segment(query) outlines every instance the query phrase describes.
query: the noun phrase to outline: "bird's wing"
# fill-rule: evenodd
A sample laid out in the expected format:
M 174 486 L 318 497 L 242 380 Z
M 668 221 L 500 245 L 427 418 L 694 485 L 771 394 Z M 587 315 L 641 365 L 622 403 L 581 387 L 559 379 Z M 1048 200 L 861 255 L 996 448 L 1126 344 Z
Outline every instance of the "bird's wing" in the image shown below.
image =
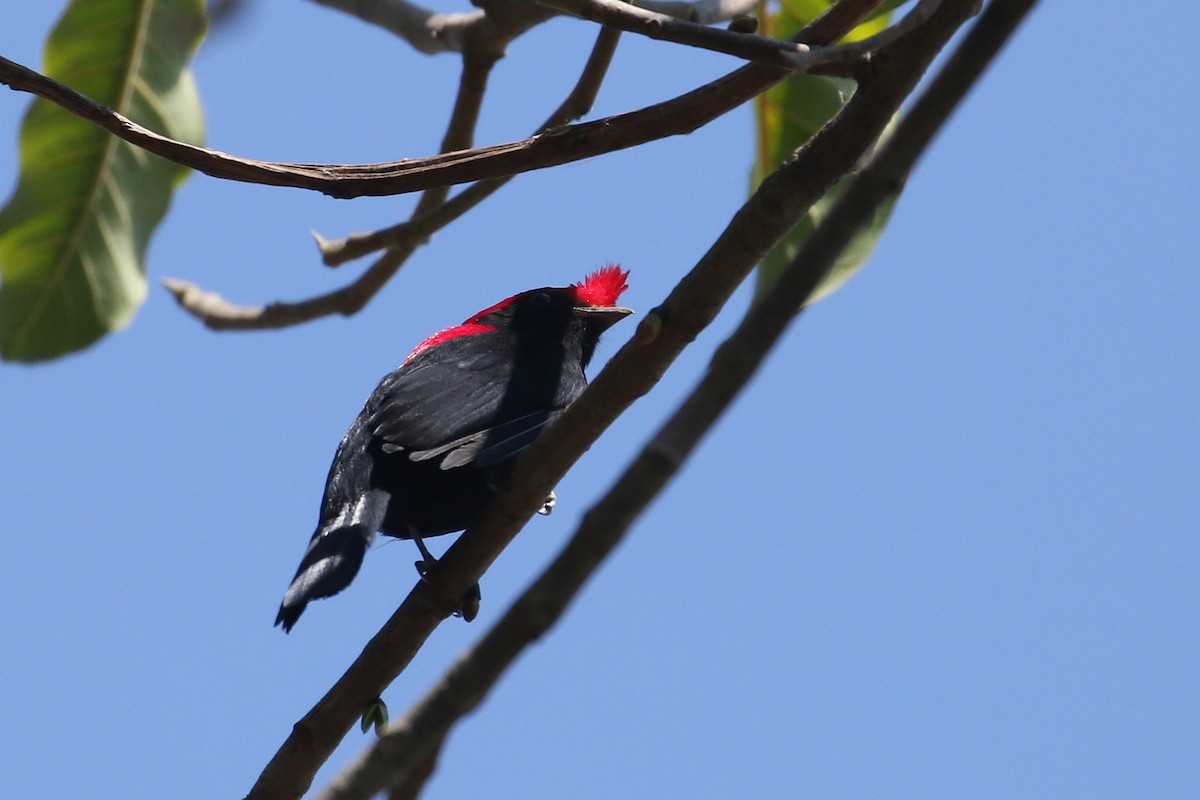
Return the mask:
M 452 359 L 419 358 L 389 375 L 376 390 L 376 402 L 366 423 L 373 438 L 406 450 L 425 450 L 487 428 L 494 423 L 511 370 L 500 356 L 478 349 L 464 351 Z
M 441 344 L 392 373 L 379 385 L 366 426 L 377 446 L 386 454 L 405 453 L 413 462 L 440 459 L 437 463 L 444 470 L 474 462 L 482 468 L 512 458 L 531 443 L 545 425 L 561 413 L 563 404 L 555 396 L 555 386 L 549 386 L 545 397 L 523 385 L 520 392 L 512 388 L 513 358 L 504 351 L 505 340 L 488 332 Z

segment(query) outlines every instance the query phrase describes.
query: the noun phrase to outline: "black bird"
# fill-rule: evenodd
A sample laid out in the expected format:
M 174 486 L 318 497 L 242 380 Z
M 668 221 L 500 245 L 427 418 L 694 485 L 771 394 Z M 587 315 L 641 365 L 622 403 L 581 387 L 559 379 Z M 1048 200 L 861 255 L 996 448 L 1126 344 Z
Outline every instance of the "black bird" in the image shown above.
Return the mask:
M 585 370 L 604 331 L 632 311 L 615 305 L 626 286 L 627 272 L 612 264 L 591 273 L 582 283 L 524 291 L 426 339 L 378 385 L 344 436 L 331 465 L 315 531 L 278 612 L 275 624 L 289 632 L 311 600 L 333 596 L 350 584 L 377 532 L 393 537 L 416 539 L 464 530 L 486 506 L 496 482 L 518 454 L 586 388 Z

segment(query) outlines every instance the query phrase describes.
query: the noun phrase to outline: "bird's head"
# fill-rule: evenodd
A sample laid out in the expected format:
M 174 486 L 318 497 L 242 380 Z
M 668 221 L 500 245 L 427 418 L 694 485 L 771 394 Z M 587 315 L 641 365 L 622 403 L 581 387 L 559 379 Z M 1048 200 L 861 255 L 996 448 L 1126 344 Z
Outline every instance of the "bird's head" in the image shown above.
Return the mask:
M 618 298 L 627 289 L 626 278 L 629 274 L 615 265 L 608 265 L 591 273 L 581 282 L 564 287 L 543 287 L 522 292 L 476 314 L 466 321 L 464 325 L 483 325 L 488 327 L 521 329 L 556 320 L 565 320 L 573 317 L 587 321 L 588 327 L 595 327 L 597 334 L 633 311 L 617 305 Z
M 544 287 L 521 292 L 475 314 L 458 326 L 441 331 L 423 342 L 409 357 L 450 339 L 497 330 L 511 330 L 522 336 L 549 337 L 557 340 L 570 339 L 579 342 L 582 364 L 587 364 L 602 333 L 622 318 L 632 313 L 631 309 L 617 305 L 618 298 L 627 288 L 628 271 L 610 263 L 587 275 L 583 281 L 564 287 Z
M 629 273 L 611 264 L 590 273 L 583 281 L 564 287 L 546 287 L 525 291 L 475 315 L 466 324 L 509 329 L 521 336 L 545 337 L 563 341 L 570 350 L 572 341 L 578 344 L 581 363 L 585 366 L 589 362 L 602 333 L 625 316 L 633 313 L 631 309 L 617 305 L 618 298 L 627 288 L 626 279 Z

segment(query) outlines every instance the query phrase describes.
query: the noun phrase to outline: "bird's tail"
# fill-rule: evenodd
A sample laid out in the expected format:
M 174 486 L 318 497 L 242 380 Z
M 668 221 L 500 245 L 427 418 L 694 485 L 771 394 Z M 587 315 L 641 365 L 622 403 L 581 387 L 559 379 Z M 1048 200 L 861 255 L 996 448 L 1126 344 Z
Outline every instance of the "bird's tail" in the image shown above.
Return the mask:
M 386 509 L 387 497 L 374 497 L 368 494 L 329 522 L 321 525 L 314 534 L 279 609 L 275 624 L 289 632 L 310 601 L 335 595 L 348 586 L 358 572 L 367 549 L 375 537 Z

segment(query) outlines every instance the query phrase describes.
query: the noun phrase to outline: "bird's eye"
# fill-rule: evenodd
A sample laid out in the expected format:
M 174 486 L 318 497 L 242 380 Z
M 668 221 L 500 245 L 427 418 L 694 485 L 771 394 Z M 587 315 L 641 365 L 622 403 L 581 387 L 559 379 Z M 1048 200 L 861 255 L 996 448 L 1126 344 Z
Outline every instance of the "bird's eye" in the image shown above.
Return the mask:
M 549 294 L 545 292 L 539 292 L 531 296 L 530 301 L 536 304 L 543 305 L 549 303 L 551 299 Z

